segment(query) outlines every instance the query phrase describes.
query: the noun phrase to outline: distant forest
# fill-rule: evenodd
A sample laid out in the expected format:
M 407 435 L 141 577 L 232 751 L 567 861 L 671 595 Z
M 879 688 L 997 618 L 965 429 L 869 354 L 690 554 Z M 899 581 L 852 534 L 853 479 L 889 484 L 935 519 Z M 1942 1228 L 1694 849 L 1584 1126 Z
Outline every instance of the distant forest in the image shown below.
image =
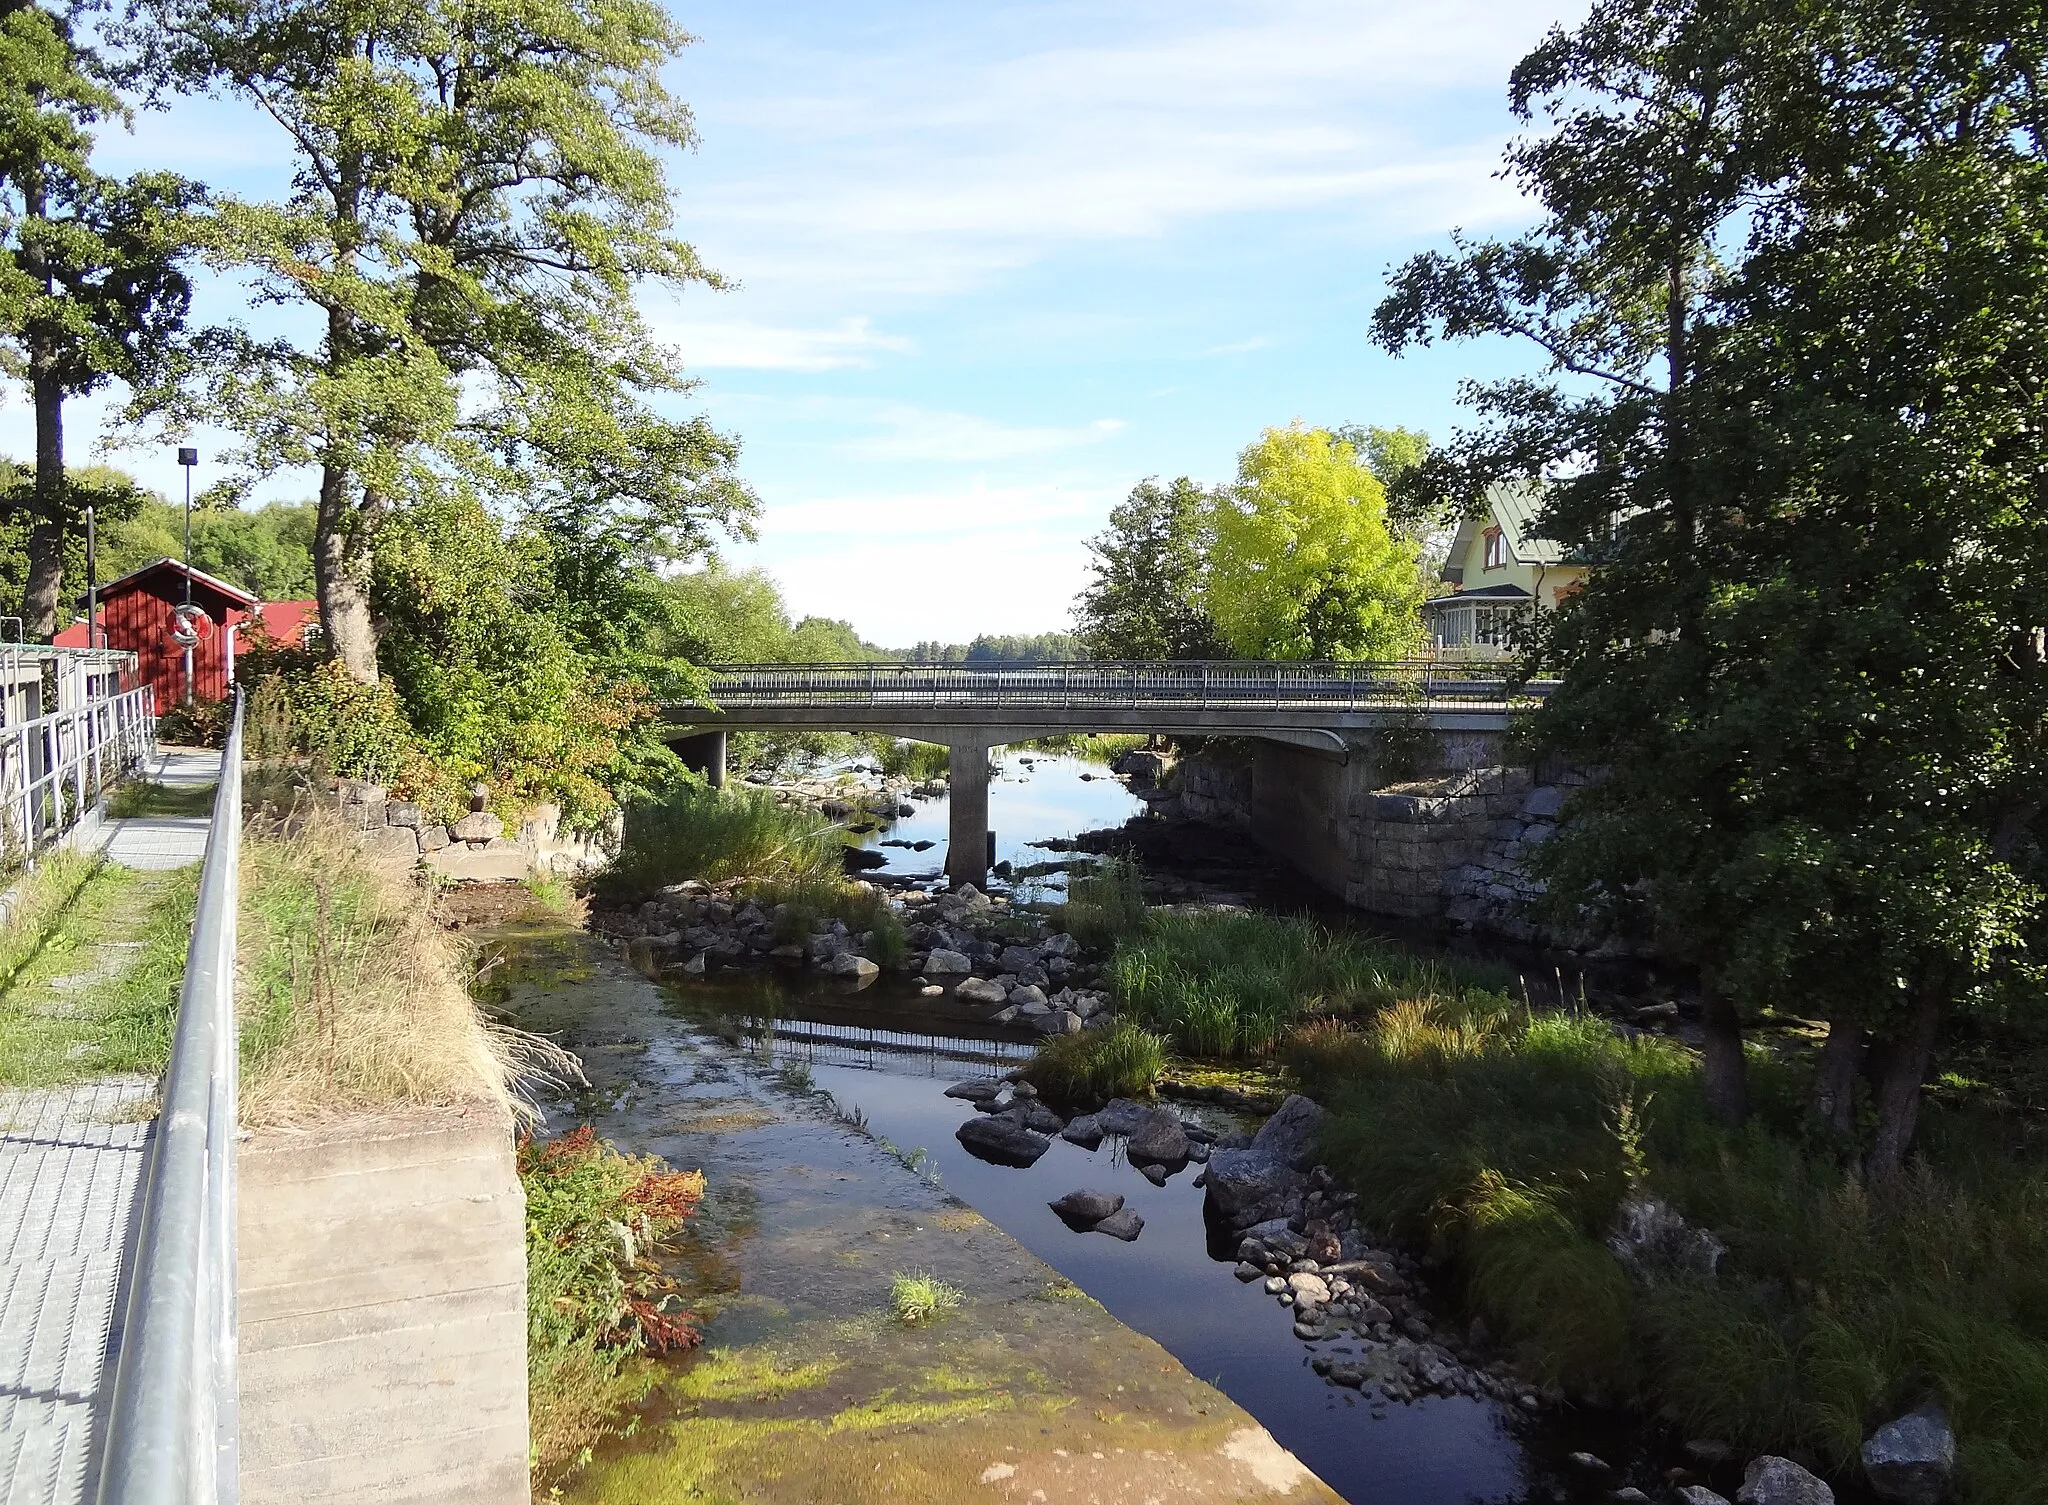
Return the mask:
M 966 645 L 925 641 L 905 650 L 885 650 L 891 658 L 916 663 L 1045 662 L 1081 660 L 1088 656 L 1079 639 L 1071 633 L 1049 632 L 1029 635 L 979 635 Z

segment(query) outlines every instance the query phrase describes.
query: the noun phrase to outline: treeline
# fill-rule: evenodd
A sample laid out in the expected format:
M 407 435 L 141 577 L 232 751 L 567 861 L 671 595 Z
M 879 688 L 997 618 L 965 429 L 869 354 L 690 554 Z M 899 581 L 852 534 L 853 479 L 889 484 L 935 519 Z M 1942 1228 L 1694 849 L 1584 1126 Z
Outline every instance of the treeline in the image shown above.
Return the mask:
M 1111 514 L 1109 529 L 1089 542 L 1094 576 L 1076 605 L 1076 637 L 1089 656 L 1098 659 L 1194 659 L 1225 658 L 1356 660 L 1399 658 L 1424 642 L 1418 607 L 1429 591 L 1426 559 L 1441 546 L 1432 535 L 1432 518 L 1390 509 L 1388 488 L 1429 454 L 1428 436 L 1407 429 L 1354 426 L 1313 430 L 1298 424 L 1268 431 L 1241 453 L 1235 482 L 1208 487 L 1184 476 L 1171 483 L 1143 480 Z
M 967 644 L 950 644 L 933 641 L 920 642 L 909 649 L 892 651 L 889 656 L 906 662 L 938 664 L 1010 662 L 1016 663 L 1061 662 L 1087 657 L 1079 637 L 1069 633 L 1048 632 L 1023 635 L 979 635 Z

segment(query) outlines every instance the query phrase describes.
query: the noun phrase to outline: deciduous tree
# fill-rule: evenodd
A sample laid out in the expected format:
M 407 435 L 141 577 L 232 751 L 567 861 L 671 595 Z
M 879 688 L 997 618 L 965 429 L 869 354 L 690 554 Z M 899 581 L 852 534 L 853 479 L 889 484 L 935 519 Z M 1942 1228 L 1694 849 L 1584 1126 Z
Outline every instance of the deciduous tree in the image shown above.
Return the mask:
M 1111 511 L 1108 528 L 1088 543 L 1093 577 L 1076 604 L 1076 632 L 1089 656 L 1098 659 L 1201 659 L 1221 656 L 1222 646 L 1201 595 L 1202 572 L 1209 539 L 1210 500 L 1206 489 L 1185 476 L 1163 485 L 1155 477 L 1141 482 Z

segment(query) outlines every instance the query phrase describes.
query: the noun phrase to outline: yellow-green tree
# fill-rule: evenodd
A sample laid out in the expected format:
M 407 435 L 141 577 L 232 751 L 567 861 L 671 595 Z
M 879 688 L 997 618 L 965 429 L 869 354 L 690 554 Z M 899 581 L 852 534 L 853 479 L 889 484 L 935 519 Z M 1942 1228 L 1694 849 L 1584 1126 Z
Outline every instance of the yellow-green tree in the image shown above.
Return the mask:
M 1237 483 L 1217 494 L 1204 585 L 1207 608 L 1233 653 L 1246 658 L 1361 660 L 1396 658 L 1415 651 L 1423 640 L 1418 611 L 1425 592 L 1417 546 L 1388 529 L 1384 489 L 1350 443 L 1299 424 L 1267 431 L 1240 455 Z

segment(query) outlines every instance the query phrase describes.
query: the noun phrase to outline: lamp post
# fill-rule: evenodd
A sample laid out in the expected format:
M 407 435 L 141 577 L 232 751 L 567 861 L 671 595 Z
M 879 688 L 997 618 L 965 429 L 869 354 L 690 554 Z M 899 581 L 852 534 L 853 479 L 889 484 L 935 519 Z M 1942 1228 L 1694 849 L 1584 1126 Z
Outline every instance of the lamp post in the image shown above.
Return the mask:
M 191 548 L 191 497 L 192 473 L 199 461 L 199 453 L 196 447 L 180 447 L 177 452 L 178 462 L 185 475 L 184 604 L 188 609 L 192 605 Z M 185 701 L 189 706 L 195 698 L 194 669 L 194 646 L 186 644 L 183 654 Z M 189 627 L 189 611 L 186 619 Z
M 89 506 L 84 509 L 84 518 L 86 530 L 86 557 L 88 624 L 88 649 L 95 649 L 99 646 L 97 616 L 95 507 Z

